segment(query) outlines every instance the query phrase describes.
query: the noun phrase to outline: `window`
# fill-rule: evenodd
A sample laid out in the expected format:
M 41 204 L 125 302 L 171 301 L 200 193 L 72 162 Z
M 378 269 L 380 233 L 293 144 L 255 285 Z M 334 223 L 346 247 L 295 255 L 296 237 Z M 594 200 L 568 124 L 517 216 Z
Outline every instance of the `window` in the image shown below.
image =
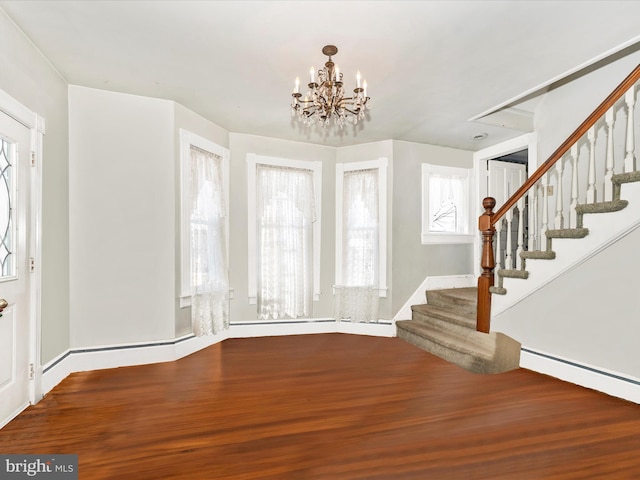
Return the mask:
M 312 301 L 319 299 L 320 233 L 320 214 L 321 162 L 315 162 L 287 160 L 248 154 L 248 205 L 249 209 L 248 228 L 249 256 L 249 301 L 257 305 L 258 319 L 303 318 L 312 316 Z
M 228 326 L 228 304 L 229 294 L 228 271 L 228 217 L 226 209 L 228 202 L 228 151 L 194 134 L 181 130 L 181 278 L 181 292 L 180 303 L 181 307 L 191 306 L 194 331 L 197 335 L 212 334 Z
M 471 169 L 422 164 L 422 244 L 460 243 L 472 243 L 474 238 L 471 233 L 470 222 L 471 180 Z
M 355 321 L 377 321 L 378 309 L 378 298 L 386 296 L 386 210 L 387 158 L 374 161 L 346 163 L 339 163 L 336 167 L 336 252 L 335 316 L 337 320 L 348 319 Z

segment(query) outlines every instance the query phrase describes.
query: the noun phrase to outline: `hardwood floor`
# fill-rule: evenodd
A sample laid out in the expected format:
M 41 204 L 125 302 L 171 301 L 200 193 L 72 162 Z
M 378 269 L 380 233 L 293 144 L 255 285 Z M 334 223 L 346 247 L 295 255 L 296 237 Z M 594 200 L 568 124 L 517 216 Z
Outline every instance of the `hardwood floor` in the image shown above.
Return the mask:
M 524 370 L 493 376 L 470 374 L 398 339 L 336 334 L 313 335 L 228 340 L 176 362 L 73 374 L 49 393 L 47 397 L 0 430 L 0 453 L 78 453 L 80 479 L 227 479 L 330 480 L 461 479 L 640 479 L 640 406 Z

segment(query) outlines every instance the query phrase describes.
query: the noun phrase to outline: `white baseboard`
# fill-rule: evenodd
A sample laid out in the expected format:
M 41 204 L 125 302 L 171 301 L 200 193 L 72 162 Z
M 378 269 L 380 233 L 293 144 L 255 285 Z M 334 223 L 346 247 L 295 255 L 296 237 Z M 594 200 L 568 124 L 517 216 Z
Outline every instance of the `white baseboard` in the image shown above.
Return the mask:
M 173 340 L 154 342 L 71 349 L 57 357 L 43 366 L 41 394 L 45 395 L 71 373 L 78 372 L 164 362 L 176 360 L 228 338 L 228 332 L 223 332 L 215 336 L 199 337 L 188 335 Z
M 50 391 L 65 378 L 72 373 L 77 372 L 174 361 L 229 338 L 244 338 L 266 336 L 293 335 L 325 333 L 347 333 L 365 335 L 395 337 L 395 325 L 389 320 L 376 323 L 361 323 L 337 322 L 333 319 L 312 319 L 310 320 L 288 320 L 268 322 L 247 321 L 231 324 L 229 329 L 214 336 L 197 337 L 188 335 L 172 340 L 134 344 L 115 345 L 87 348 L 76 348 L 68 350 L 43 366 L 40 398 Z
M 640 404 L 640 379 L 586 364 L 529 348 L 522 347 L 520 363 L 520 367 L 557 378 L 561 380 L 588 388 L 616 397 Z
M 412 313 L 411 306 L 418 305 L 426 303 L 425 291 L 429 290 L 471 287 L 476 286 L 477 281 L 475 276 L 471 274 L 465 275 L 431 276 L 425 278 L 423 282 L 418 287 L 393 318 L 394 321 L 408 320 L 412 318 Z

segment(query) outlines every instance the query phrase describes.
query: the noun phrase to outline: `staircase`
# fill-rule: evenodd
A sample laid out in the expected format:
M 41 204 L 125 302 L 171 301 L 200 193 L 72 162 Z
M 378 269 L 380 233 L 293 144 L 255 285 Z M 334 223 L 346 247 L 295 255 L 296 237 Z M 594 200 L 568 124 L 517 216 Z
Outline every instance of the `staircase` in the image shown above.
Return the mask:
M 486 197 L 482 203 L 485 213 L 480 216 L 479 225 L 482 236 L 481 275 L 478 280 L 478 288 L 466 288 L 426 291 L 427 304 L 412 306 L 412 319 L 396 322 L 398 337 L 470 371 L 480 373 L 499 373 L 518 368 L 520 359 L 520 343 L 504 334 L 490 330 L 492 318 L 499 316 L 504 330 L 509 332 L 505 311 L 561 275 L 640 227 L 640 170 L 637 165 L 635 145 L 636 125 L 640 125 L 635 108 L 640 72 L 639 64 L 549 158 L 534 171 L 523 185 L 494 213 L 495 199 Z
M 426 292 L 427 304 L 412 306 L 412 319 L 396 322 L 398 337 L 418 347 L 474 373 L 502 373 L 519 367 L 520 351 L 520 344 L 502 333 L 494 332 L 487 334 L 476 331 L 476 318 L 477 288 L 457 288 L 456 289 L 434 290 Z

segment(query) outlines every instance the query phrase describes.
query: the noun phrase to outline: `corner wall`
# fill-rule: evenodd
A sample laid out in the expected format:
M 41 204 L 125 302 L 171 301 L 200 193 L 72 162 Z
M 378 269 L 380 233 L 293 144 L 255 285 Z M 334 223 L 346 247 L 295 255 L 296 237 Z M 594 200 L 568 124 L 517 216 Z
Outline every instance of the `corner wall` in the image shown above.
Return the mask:
M 175 251 L 174 242 L 175 210 L 173 102 L 75 86 L 69 86 L 69 117 L 70 165 L 69 186 L 70 208 L 71 347 L 86 347 L 144 342 L 175 338 Z

